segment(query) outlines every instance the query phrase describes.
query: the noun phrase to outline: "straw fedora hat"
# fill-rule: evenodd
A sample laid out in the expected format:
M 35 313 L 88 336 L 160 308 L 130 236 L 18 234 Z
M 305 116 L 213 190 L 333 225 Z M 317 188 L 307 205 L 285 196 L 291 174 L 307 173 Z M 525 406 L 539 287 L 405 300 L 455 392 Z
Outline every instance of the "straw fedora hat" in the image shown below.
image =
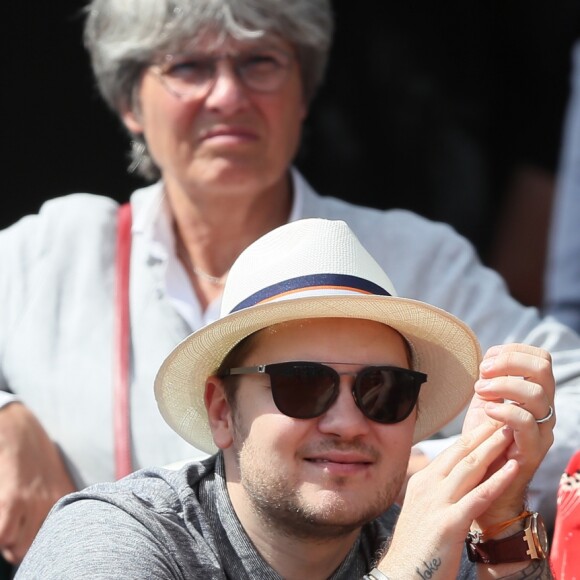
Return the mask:
M 414 443 L 435 433 L 462 410 L 472 396 L 481 356 L 479 342 L 468 326 L 448 312 L 423 302 L 398 296 L 389 278 L 358 240 L 345 222 L 313 218 L 295 221 L 271 231 L 245 249 L 231 268 L 224 290 L 220 319 L 193 333 L 176 346 L 163 363 L 155 379 L 155 395 L 161 414 L 172 429 L 198 449 L 211 453 L 217 450 L 213 442 L 204 405 L 205 379 L 214 374 L 228 353 L 244 338 L 259 330 L 284 321 L 314 318 L 352 318 L 376 321 L 394 328 L 408 340 L 413 353 L 413 368 L 428 374 L 428 379 L 420 391 Z

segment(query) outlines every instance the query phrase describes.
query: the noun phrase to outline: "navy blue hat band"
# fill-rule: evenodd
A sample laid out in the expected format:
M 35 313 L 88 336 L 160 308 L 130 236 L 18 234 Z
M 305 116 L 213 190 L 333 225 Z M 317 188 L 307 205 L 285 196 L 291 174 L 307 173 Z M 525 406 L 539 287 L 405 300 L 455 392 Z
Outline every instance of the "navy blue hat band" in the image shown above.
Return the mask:
M 391 296 L 384 288 L 368 280 L 350 275 L 328 273 L 330 274 L 312 274 L 289 279 L 269 286 L 253 294 L 241 302 L 231 310 L 230 314 L 240 310 L 277 299 L 285 295 L 296 294 L 302 292 L 314 292 L 328 290 L 329 294 L 354 293 L 370 295 Z

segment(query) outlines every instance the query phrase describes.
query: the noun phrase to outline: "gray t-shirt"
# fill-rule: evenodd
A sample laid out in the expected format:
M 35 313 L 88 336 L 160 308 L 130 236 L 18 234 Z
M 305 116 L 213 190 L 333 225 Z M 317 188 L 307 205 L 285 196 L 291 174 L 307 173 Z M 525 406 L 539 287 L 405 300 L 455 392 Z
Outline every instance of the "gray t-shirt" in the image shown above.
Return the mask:
M 157 579 L 262 579 L 281 580 L 280 576 L 259 555 L 235 514 L 226 488 L 222 454 L 217 454 L 201 462 L 193 462 L 176 471 L 159 468 L 140 471 L 116 483 L 98 484 L 64 498 L 56 504 L 19 569 L 16 578 L 53 579 Z M 372 568 L 376 555 L 392 532 L 399 510 L 393 507 L 378 519 L 364 526 L 351 551 L 332 576 L 332 580 L 350 580 L 360 578 Z M 458 579 L 475 578 L 473 566 L 464 561 Z

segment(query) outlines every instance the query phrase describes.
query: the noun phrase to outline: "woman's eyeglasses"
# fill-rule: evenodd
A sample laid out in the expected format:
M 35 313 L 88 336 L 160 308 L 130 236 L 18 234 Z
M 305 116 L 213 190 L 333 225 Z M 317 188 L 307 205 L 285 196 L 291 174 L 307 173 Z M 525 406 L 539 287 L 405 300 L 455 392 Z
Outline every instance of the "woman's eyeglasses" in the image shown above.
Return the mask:
M 227 368 L 218 374 L 222 377 L 251 374 L 267 374 L 270 378 L 273 401 L 281 413 L 294 418 L 305 419 L 319 417 L 331 407 L 338 397 L 341 375 L 351 375 L 355 376 L 352 392 L 355 402 L 363 414 L 371 420 L 385 424 L 399 423 L 408 417 L 416 404 L 421 386 L 427 379 L 427 374 L 411 370 L 392 366 L 368 366 L 356 372 L 340 373 L 327 364 L 339 365 L 348 363 L 327 363 L 296 361 L 245 367 Z
M 247 89 L 258 92 L 269 93 L 277 91 L 283 84 L 293 61 L 293 55 L 276 48 L 266 49 L 255 49 L 237 53 L 214 56 L 199 54 L 172 54 L 166 55 L 161 63 L 155 64 L 150 67 L 151 71 L 158 76 L 161 82 L 171 94 L 183 100 L 189 100 L 203 97 L 208 94 L 215 83 L 218 76 L 218 64 L 222 61 L 228 61 L 236 77 Z

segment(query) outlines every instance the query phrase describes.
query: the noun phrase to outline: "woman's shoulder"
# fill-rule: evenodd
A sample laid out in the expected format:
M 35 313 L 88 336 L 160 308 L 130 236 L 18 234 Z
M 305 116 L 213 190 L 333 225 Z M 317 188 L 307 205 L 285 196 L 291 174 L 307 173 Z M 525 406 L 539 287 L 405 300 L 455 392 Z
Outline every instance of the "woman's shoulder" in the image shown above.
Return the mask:
M 97 224 L 110 221 L 115 215 L 119 204 L 114 200 L 106 196 L 88 193 L 74 193 L 50 199 L 42 203 L 37 213 L 24 216 L 14 223 L 0 232 L 0 236 L 7 237 L 29 236 L 42 231 L 50 231 L 52 236 L 64 233 L 63 228 L 77 229 L 86 227 L 92 224 Z
M 0 259 L 8 269 L 11 263 L 14 271 L 31 268 L 40 263 L 53 263 L 55 259 L 71 263 L 75 261 L 74 255 L 93 257 L 95 252 L 108 254 L 114 249 L 118 202 L 112 199 L 101 195 L 85 193 L 74 193 L 45 201 L 36 213 L 25 216 L 0 232 Z
M 37 215 L 39 221 L 60 226 L 68 223 L 72 227 L 80 227 L 92 224 L 107 223 L 115 218 L 119 203 L 113 199 L 103 195 L 88 193 L 74 193 L 50 199 L 43 203 Z

